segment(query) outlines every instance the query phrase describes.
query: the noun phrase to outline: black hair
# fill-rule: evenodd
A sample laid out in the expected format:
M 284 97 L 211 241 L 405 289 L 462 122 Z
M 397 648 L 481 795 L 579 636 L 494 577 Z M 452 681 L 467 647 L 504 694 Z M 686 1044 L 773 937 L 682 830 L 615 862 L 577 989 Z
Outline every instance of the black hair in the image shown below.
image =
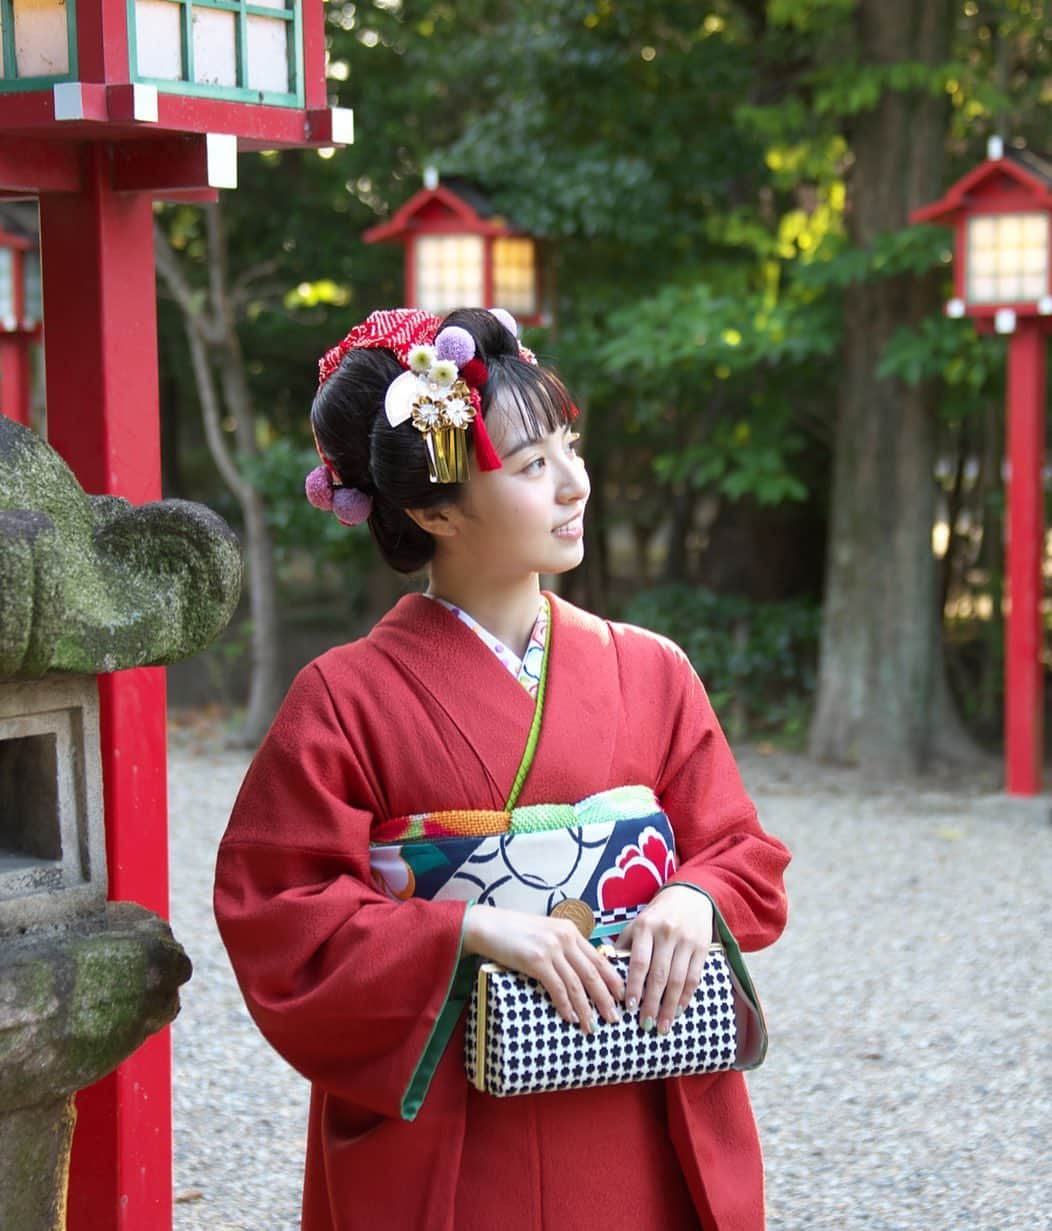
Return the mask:
M 410 518 L 404 510 L 431 508 L 457 501 L 462 485 L 431 483 L 422 435 L 409 421 L 392 428 L 383 411 L 386 388 L 405 370 L 392 352 L 384 348 L 350 349 L 336 370 L 317 391 L 311 411 L 311 422 L 319 445 L 344 486 L 357 488 L 372 497 L 373 507 L 368 520 L 371 533 L 388 565 L 405 574 L 420 570 L 434 557 L 435 539 Z M 476 344 L 476 356 L 487 365 L 488 379 L 480 391 L 484 418 L 495 404 L 515 407 L 530 440 L 569 424 L 576 413 L 565 387 L 551 371 L 521 359 L 516 339 L 495 316 L 483 309 L 458 309 L 445 318 L 442 325 L 456 325 L 469 331 Z

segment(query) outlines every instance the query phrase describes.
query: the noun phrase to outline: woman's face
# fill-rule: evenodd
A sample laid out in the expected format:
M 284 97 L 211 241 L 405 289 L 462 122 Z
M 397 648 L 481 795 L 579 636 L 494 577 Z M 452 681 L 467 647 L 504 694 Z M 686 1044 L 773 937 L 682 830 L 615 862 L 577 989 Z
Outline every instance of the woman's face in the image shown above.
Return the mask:
M 574 450 L 578 437 L 571 426 L 561 427 L 531 440 L 518 412 L 495 405 L 486 420 L 487 430 L 503 465 L 498 471 L 480 472 L 472 457 L 471 476 L 458 502 L 456 552 L 465 552 L 478 568 L 497 580 L 513 581 L 531 573 L 559 574 L 577 566 L 583 558 L 583 514 L 591 490 L 584 463 Z

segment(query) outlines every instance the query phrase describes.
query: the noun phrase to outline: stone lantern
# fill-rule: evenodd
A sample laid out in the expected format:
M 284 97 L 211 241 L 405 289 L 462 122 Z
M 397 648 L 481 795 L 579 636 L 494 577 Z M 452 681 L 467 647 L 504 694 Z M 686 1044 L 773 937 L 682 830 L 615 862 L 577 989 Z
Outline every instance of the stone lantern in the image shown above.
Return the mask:
M 201 506 L 175 500 L 135 507 L 117 496 L 87 497 L 62 459 L 28 428 L 0 416 L 0 1227 L 14 1231 L 64 1231 L 74 1092 L 106 1075 L 178 1013 L 178 988 L 190 975 L 190 962 L 161 917 L 135 903 L 108 901 L 97 677 L 123 669 L 174 661 L 203 649 L 225 626 L 239 595 L 241 568 L 236 538 L 221 519 Z
M 328 106 L 323 0 L 0 0 L 0 197 L 34 197 L 38 203 L 45 347 L 44 378 L 48 443 L 68 462 L 86 491 L 119 495 L 138 505 L 159 499 L 161 488 L 155 264 L 155 200 L 208 202 L 236 184 L 237 155 L 243 151 L 335 146 L 352 140 L 351 112 Z M 170 1040 L 161 1033 L 102 1082 L 81 1092 L 70 1182 L 69 1220 L 72 1231 L 162 1231 L 171 1224 Z M 165 914 L 168 895 L 165 778 L 165 683 L 163 669 L 146 668 L 101 674 L 98 687 L 110 895 Z

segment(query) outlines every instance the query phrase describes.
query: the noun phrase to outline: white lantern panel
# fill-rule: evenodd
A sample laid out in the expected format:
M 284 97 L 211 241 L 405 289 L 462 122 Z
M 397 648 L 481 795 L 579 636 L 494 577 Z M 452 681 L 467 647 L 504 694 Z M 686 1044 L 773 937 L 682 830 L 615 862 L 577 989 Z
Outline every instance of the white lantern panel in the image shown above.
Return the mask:
M 0 323 L 6 328 L 13 328 L 15 323 L 14 310 L 14 303 L 13 254 L 9 248 L 0 248 Z
M 989 276 L 995 273 L 997 266 L 997 253 L 992 247 L 975 248 L 970 259 L 970 267 L 974 273 Z
M 237 86 L 237 58 L 236 15 L 232 12 L 207 8 L 195 5 L 192 19 L 193 39 L 194 79 L 196 83 L 228 87 Z
M 283 20 L 275 20 L 249 14 L 247 18 L 247 58 L 248 62 L 247 83 L 250 89 L 272 92 L 289 93 L 288 35 L 289 23 Z
M 18 77 L 61 76 L 69 72 L 69 49 L 66 5 L 58 0 L 13 0 L 13 8 L 16 64 Z
M 1047 245 L 1048 227 L 1048 217 L 1043 215 L 1023 215 L 1022 240 L 1028 246 L 1036 246 Z
M 417 307 L 441 315 L 457 307 L 482 305 L 484 293 L 483 260 L 483 238 L 475 235 L 438 235 L 418 237 L 415 241 L 415 279 Z
M 135 0 L 136 63 L 137 73 L 142 77 L 166 80 L 180 80 L 184 78 L 182 47 L 182 6 L 169 0 Z
M 1038 300 L 1049 292 L 1050 219 L 1048 214 L 1032 213 L 972 218 L 967 223 L 967 299 L 976 304 L 1012 303 Z
M 1021 243 L 1023 231 L 1018 217 L 1012 216 L 1006 216 L 998 220 L 997 247 L 1016 249 Z
M 1020 264 L 1024 273 L 1039 273 L 1044 270 L 1046 262 L 1046 255 L 1042 248 L 1036 246 L 1026 247 L 1021 250 Z
M 536 291 L 535 248 L 533 239 L 519 237 L 496 238 L 493 247 L 493 270 L 494 304 L 521 315 L 533 315 L 537 312 Z
M 260 7 L 269 8 L 285 12 L 289 11 L 290 5 L 284 0 L 249 0 L 253 7 Z

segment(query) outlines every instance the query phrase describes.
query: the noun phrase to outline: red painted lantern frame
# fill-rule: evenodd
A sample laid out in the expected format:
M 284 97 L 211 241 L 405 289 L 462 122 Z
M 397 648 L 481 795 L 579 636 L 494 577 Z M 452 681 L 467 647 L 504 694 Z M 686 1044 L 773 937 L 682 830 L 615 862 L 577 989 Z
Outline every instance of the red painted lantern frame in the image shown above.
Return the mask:
M 542 246 L 537 238 L 492 211 L 483 195 L 473 189 L 465 189 L 453 181 L 421 189 L 400 207 L 388 222 L 372 227 L 362 235 L 365 243 L 399 242 L 404 249 L 405 304 L 419 307 L 416 280 L 415 242 L 421 237 L 462 235 L 479 237 L 483 245 L 483 303 L 457 306 L 509 307 L 495 299 L 494 282 L 494 242 L 505 237 L 529 240 L 534 246 L 534 312 L 514 312 L 520 324 L 530 326 L 546 324 L 548 319 L 544 307 L 544 282 L 540 259 Z
M 954 299 L 947 307 L 948 315 L 973 317 L 978 331 L 1009 333 L 1007 388 L 1007 453 L 1009 465 L 1007 537 L 1007 595 L 1005 704 L 1005 783 L 1008 794 L 1031 796 L 1041 790 L 1044 732 L 1043 626 L 1041 612 L 1044 545 L 1044 496 L 1045 418 L 1047 383 L 1047 334 L 1052 331 L 1052 164 L 1030 153 L 1013 151 L 1005 155 L 999 138 L 992 139 L 989 158 L 955 183 L 940 200 L 914 211 L 910 221 L 951 225 L 955 231 Z M 1043 294 L 1034 300 L 979 303 L 968 301 L 968 225 L 970 218 L 1040 213 L 1049 219 L 1049 240 Z

